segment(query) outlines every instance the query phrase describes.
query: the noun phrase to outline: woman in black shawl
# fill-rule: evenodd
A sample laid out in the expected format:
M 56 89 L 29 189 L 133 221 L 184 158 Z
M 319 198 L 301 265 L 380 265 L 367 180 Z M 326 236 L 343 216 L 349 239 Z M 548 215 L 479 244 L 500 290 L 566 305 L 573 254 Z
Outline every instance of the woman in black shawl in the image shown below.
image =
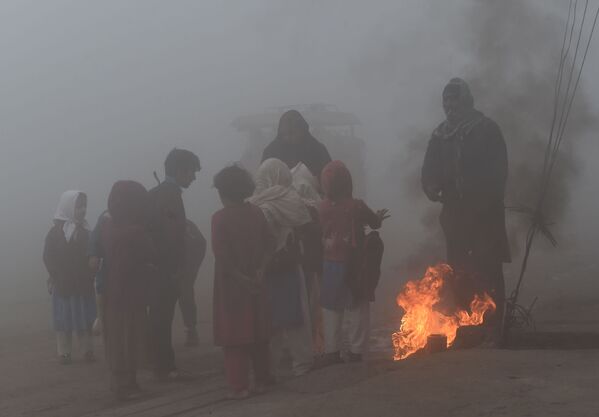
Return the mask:
M 289 110 L 282 115 L 280 119 L 276 138 L 266 147 L 263 153 L 262 162 L 270 158 L 275 158 L 285 162 L 291 170 L 300 162 L 304 163 L 315 177 L 320 178 L 320 174 L 325 165 L 332 160 L 326 147 L 311 135 L 308 124 L 301 114 L 296 110 Z

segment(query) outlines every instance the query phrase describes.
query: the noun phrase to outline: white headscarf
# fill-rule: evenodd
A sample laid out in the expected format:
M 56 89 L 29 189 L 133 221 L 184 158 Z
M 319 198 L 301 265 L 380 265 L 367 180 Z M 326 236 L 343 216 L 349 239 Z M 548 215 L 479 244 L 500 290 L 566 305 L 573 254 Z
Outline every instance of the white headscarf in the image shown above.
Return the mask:
M 317 208 L 321 201 L 321 197 L 318 191 L 319 187 L 318 179 L 313 175 L 304 163 L 300 162 L 291 170 L 293 181 L 293 185 L 306 204 Z
M 65 192 L 61 195 L 54 219 L 55 220 L 64 221 L 63 232 L 68 243 L 70 241 L 78 225 L 86 229 L 90 228 L 85 220 L 81 221 L 76 220 L 75 215 L 75 210 L 77 199 L 82 192 L 75 190 L 70 190 Z
M 255 194 L 247 201 L 261 208 L 267 220 L 276 243 L 276 251 L 285 247 L 288 237 L 294 228 L 308 223 L 312 220 L 305 204 L 299 194 L 293 187 L 293 179 L 290 171 L 286 164 L 277 159 L 271 158 L 263 162 L 255 176 L 256 188 Z

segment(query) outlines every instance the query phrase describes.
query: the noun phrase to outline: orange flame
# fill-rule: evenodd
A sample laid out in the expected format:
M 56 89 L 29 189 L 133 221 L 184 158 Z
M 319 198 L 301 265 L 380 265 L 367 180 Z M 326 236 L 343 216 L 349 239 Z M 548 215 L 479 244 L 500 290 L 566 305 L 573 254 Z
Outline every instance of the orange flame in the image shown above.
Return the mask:
M 452 268 L 444 263 L 433 267 L 429 267 L 422 279 L 407 282 L 397 298 L 397 303 L 405 312 L 401 322 L 400 330 L 392 335 L 392 339 L 395 351 L 394 360 L 403 360 L 426 346 L 428 337 L 433 334 L 441 334 L 447 336 L 447 346 L 451 347 L 456 337 L 458 328 L 464 326 L 479 325 L 483 323 L 484 315 L 487 311 L 492 311 L 496 310 L 496 304 L 488 294 L 476 295 L 470 304 L 470 311 L 460 310 L 449 316 L 435 310 L 435 307 L 440 300 L 440 292 L 445 282 L 445 278 L 453 273 Z

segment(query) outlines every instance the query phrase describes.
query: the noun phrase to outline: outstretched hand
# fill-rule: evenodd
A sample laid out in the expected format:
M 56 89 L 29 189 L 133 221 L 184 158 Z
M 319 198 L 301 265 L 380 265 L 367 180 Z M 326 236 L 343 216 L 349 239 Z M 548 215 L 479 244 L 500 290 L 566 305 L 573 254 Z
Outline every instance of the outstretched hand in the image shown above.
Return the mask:
M 381 222 L 390 217 L 389 210 L 387 209 L 384 209 L 377 211 L 377 213 L 376 213 L 379 218 Z

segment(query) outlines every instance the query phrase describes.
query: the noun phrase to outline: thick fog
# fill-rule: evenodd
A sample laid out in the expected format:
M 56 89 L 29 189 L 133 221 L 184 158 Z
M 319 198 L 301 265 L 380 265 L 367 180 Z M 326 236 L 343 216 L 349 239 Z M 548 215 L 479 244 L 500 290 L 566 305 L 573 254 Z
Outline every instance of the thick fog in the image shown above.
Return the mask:
M 0 3 L 1 85 L 0 132 L 3 199 L 0 208 L 0 300 L 5 306 L 44 298 L 46 273 L 41 262 L 42 247 L 60 194 L 67 189 L 81 189 L 89 195 L 88 220 L 92 225 L 105 206 L 108 192 L 116 179 L 134 179 L 151 188 L 155 169 L 162 177 L 162 161 L 172 147 L 188 148 L 199 155 L 204 168 L 195 184 L 184 194 L 189 216 L 208 237 L 210 216 L 220 205 L 210 182 L 217 169 L 240 159 L 248 140 L 230 125 L 234 118 L 278 106 L 323 102 L 355 114 L 361 122 L 357 133 L 366 140 L 368 185 L 366 198 L 373 208 L 389 207 L 393 216 L 384 231 L 388 288 L 407 277 L 394 276 L 404 260 L 429 247 L 437 226 L 434 208 L 414 187 L 429 134 L 443 118 L 440 93 L 450 77 L 461 76 L 471 83 L 478 108 L 503 125 L 512 161 L 531 170 L 513 171 L 510 180 L 517 188 L 541 167 L 542 153 L 526 141 L 544 140 L 550 124 L 551 81 L 557 69 L 566 4 L 557 0 L 482 1 L 382 0 L 367 2 L 356 0 L 286 1 L 273 0 L 185 1 L 116 0 L 96 2 L 11 0 Z M 564 259 L 591 268 L 599 236 L 597 113 L 599 108 L 599 38 L 592 46 L 564 147 L 555 215 L 561 246 L 555 249 L 538 246 L 557 265 Z M 210 259 L 203 268 L 202 281 L 210 281 Z M 538 258 L 532 259 L 531 270 L 539 265 Z M 515 262 L 519 259 L 518 247 L 514 247 Z M 526 199 L 524 190 L 513 194 Z M 531 201 L 509 201 L 512 205 Z

